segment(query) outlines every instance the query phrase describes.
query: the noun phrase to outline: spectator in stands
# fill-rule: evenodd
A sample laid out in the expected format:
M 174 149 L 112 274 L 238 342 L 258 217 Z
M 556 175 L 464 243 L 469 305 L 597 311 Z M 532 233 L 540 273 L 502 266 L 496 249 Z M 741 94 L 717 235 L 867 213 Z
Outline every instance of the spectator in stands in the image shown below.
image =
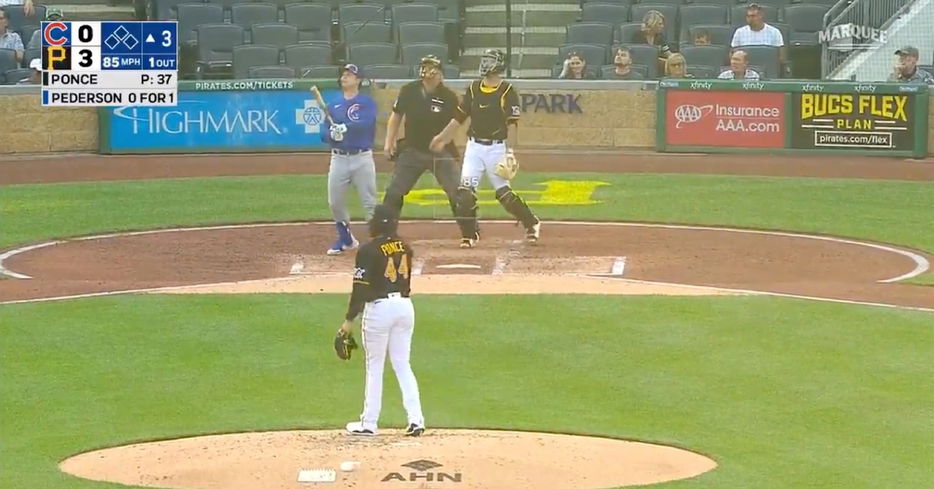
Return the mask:
M 586 61 L 582 54 L 573 50 L 567 56 L 563 63 L 562 71 L 559 76 L 559 78 L 566 79 L 585 79 L 589 78 Z
M 17 83 L 19 85 L 37 84 L 41 84 L 41 58 L 36 58 L 32 60 L 31 59 L 29 67 L 32 70 L 29 77 L 25 78 Z
M 24 47 L 23 42 L 18 33 L 8 31 L 7 29 L 9 21 L 6 16 L 6 12 L 0 9 L 0 49 L 14 49 L 17 62 L 22 62 L 24 54 Z
M 658 47 L 660 59 L 667 58 L 672 51 L 665 36 L 665 19 L 663 14 L 656 10 L 649 10 L 643 17 L 641 30 L 634 33 L 631 42 L 638 44 L 647 44 Z
M 917 67 L 919 56 L 919 52 L 917 48 L 910 46 L 906 46 L 894 52 L 897 57 L 893 72 L 887 81 L 894 82 L 921 83 L 934 84 L 934 76 L 930 73 Z
M 0 7 L 22 5 L 24 8 L 24 13 L 28 16 L 32 16 L 35 12 L 33 0 L 0 0 Z
M 764 15 L 761 6 L 755 3 L 750 3 L 746 9 L 746 17 L 747 25 L 736 29 L 732 38 L 731 45 L 734 49 L 742 46 L 759 45 L 764 45 L 778 47 L 780 60 L 783 65 L 786 64 L 787 57 L 784 37 L 779 29 L 766 23 Z
M 631 52 L 627 47 L 623 46 L 617 48 L 614 58 L 614 64 L 615 68 L 610 77 L 610 79 L 628 80 L 642 80 L 643 76 L 639 73 L 631 69 L 632 63 Z
M 711 45 L 711 37 L 709 32 L 705 29 L 697 29 L 694 34 L 693 41 L 692 41 L 694 45 Z
M 686 59 L 681 53 L 673 53 L 666 59 L 665 70 L 665 76 L 671 78 L 694 78 L 694 76 L 687 72 Z
M 735 50 L 731 56 L 730 61 L 730 69 L 723 71 L 718 77 L 719 79 L 738 80 L 759 80 L 759 74 L 755 71 L 748 68 L 747 53 L 742 50 Z

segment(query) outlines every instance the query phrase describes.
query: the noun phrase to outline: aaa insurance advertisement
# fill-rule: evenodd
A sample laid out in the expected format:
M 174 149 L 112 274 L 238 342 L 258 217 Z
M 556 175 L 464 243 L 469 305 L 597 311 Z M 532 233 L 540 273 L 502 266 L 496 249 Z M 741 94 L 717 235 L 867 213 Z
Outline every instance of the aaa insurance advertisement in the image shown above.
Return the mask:
M 681 146 L 701 146 L 765 148 L 782 148 L 785 144 L 786 125 L 785 120 L 785 94 L 778 92 L 681 91 L 668 89 L 665 93 L 666 99 L 666 144 Z

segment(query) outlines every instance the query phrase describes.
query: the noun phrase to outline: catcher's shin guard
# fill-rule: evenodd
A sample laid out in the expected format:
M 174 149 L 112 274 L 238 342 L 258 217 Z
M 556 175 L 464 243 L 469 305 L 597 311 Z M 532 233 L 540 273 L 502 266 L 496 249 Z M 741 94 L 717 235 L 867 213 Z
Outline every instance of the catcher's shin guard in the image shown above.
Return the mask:
M 477 219 L 478 203 L 477 196 L 474 190 L 468 187 L 458 187 L 456 196 L 456 200 L 454 214 L 463 238 L 468 239 L 477 239 L 479 229 Z
M 532 212 L 524 200 L 520 197 L 507 185 L 496 190 L 495 195 L 497 199 L 507 212 L 508 212 L 521 222 L 528 230 L 537 224 L 539 220 Z

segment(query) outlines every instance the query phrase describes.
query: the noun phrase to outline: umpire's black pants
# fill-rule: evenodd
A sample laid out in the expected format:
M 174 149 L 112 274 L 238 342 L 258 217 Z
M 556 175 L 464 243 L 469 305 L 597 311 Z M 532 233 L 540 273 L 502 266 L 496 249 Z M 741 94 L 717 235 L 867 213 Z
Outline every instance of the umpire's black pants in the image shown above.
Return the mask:
M 392 178 L 388 186 L 383 200 L 384 204 L 393 206 L 401 213 L 404 196 L 409 193 L 425 171 L 431 171 L 447 196 L 453 214 L 456 203 L 456 198 L 460 177 L 460 169 L 453 154 L 446 152 L 442 154 L 437 154 L 413 148 L 403 148 L 396 160 Z

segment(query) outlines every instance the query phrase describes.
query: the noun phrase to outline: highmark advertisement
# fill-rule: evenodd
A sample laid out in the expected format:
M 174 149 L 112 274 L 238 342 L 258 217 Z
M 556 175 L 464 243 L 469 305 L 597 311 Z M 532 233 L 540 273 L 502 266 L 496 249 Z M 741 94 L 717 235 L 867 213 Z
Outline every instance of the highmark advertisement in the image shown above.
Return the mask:
M 327 150 L 321 139 L 321 125 L 324 120 L 324 112 L 308 89 L 312 83 L 307 81 L 296 82 L 288 81 L 246 81 L 242 82 L 198 82 L 185 89 L 180 87 L 178 105 L 174 107 L 144 107 L 130 106 L 101 109 L 101 153 L 162 153 L 207 151 L 216 152 L 306 151 Z M 339 95 L 332 79 L 318 83 L 326 102 Z

